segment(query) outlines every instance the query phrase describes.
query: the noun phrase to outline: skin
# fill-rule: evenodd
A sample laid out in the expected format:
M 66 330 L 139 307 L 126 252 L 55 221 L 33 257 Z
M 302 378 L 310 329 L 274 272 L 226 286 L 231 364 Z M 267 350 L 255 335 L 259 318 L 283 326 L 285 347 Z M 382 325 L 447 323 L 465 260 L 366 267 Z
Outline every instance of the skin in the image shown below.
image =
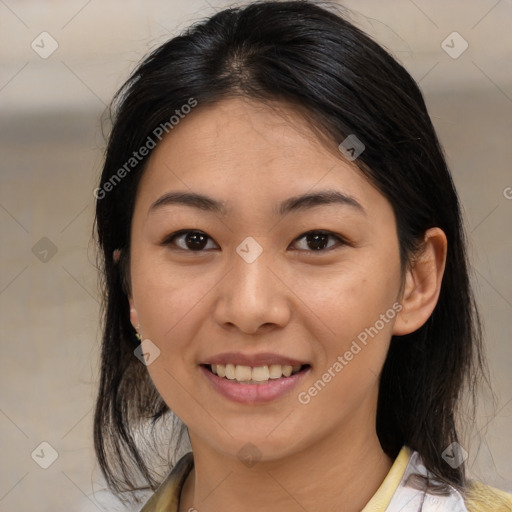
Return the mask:
M 413 332 L 427 320 L 437 303 L 446 254 L 446 237 L 438 227 L 425 232 L 424 249 L 402 273 L 394 214 L 390 202 L 368 182 L 356 167 L 318 141 L 304 120 L 285 104 L 272 108 L 246 99 L 230 98 L 211 106 L 198 106 L 154 150 L 139 186 L 131 228 L 130 311 L 132 324 L 158 347 L 161 355 L 147 367 L 153 382 L 168 405 L 188 427 L 196 465 L 182 489 L 180 512 L 193 507 L 199 511 L 361 511 L 381 484 L 393 462 L 382 450 L 375 429 L 378 381 L 392 335 Z M 293 391 L 267 404 L 238 404 L 220 395 L 200 372 L 199 364 L 222 352 L 262 353 L 271 352 L 308 362 L 312 368 Z M 297 394 L 313 385 L 361 333 L 397 302 L 403 308 L 306 406 L 298 401 Z M 293 196 L 330 189 L 355 198 L 364 211 L 345 204 L 320 205 L 278 216 L 274 205 Z M 203 211 L 186 205 L 170 204 L 151 210 L 152 203 L 170 191 L 196 192 L 226 203 L 226 214 Z M 181 229 L 200 230 L 210 238 L 202 253 L 189 249 L 184 236 L 169 242 L 169 235 Z M 235 250 L 250 235 L 264 250 L 250 265 Z M 250 468 L 244 465 L 236 453 L 249 442 L 256 446 L 262 459 Z M 317 230 L 333 232 L 322 250 L 313 250 L 304 233 Z

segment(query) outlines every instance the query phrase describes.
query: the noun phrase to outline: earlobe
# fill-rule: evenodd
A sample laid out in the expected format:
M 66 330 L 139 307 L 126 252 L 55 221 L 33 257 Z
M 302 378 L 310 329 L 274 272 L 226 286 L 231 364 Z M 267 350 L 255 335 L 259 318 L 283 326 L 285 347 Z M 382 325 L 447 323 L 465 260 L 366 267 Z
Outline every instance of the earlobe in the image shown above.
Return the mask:
M 140 322 L 138 317 L 138 313 L 130 290 L 126 290 L 126 285 L 124 285 L 123 288 L 128 298 L 130 310 L 130 321 L 132 325 L 137 332 L 137 335 L 139 335 L 140 327 Z M 115 249 L 112 255 L 113 259 L 116 264 L 119 263 L 121 256 L 121 249 Z
M 140 327 L 140 322 L 138 317 L 138 313 L 135 307 L 134 303 L 133 298 L 129 296 L 128 298 L 129 302 L 130 310 L 130 321 L 135 330 L 139 331 Z
M 405 282 L 401 300 L 402 309 L 397 316 L 393 330 L 393 335 L 403 335 L 412 333 L 424 325 L 433 312 L 439 297 L 445 267 L 447 250 L 447 241 L 445 233 L 438 227 L 429 229 L 425 233 L 422 248 L 411 263 L 410 268 L 406 270 Z

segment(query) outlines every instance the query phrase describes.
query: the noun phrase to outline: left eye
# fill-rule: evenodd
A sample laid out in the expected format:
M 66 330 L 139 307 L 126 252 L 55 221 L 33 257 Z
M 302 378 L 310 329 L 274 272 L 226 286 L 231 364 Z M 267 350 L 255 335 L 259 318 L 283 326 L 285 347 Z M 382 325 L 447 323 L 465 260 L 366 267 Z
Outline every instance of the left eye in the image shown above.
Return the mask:
M 330 232 L 322 231 L 311 231 L 300 236 L 296 241 L 304 240 L 306 243 L 298 244 L 303 246 L 298 248 L 301 250 L 305 250 L 309 252 L 314 251 L 322 251 L 331 248 L 335 243 L 329 245 L 329 239 L 333 239 L 341 245 L 345 244 L 346 242 L 338 236 Z

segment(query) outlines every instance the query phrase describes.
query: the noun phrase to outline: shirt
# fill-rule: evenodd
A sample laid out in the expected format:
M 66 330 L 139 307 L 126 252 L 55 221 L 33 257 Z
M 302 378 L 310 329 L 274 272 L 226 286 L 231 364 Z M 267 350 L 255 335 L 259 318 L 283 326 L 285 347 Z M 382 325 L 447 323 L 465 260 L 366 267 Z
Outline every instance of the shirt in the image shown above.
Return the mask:
M 444 486 L 444 493 L 441 484 L 424 466 L 418 453 L 404 446 L 399 453 L 386 477 L 374 495 L 361 512 L 512 512 L 512 495 L 477 482 L 472 482 L 465 496 L 452 486 Z M 180 494 L 184 483 L 194 464 L 192 451 L 181 458 L 154 494 L 139 512 L 178 512 Z M 427 477 L 430 485 L 427 490 L 425 484 Z

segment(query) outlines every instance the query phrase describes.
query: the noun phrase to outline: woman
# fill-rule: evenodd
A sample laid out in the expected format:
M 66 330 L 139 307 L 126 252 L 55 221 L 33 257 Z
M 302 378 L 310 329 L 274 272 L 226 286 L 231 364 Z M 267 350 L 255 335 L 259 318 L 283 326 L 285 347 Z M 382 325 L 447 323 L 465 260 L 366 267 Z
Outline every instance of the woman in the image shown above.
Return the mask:
M 339 15 L 309 2 L 257 2 L 244 8 L 225 10 L 161 46 L 140 65 L 117 95 L 118 104 L 97 196 L 97 227 L 105 284 L 105 313 L 101 380 L 95 419 L 95 440 L 98 459 L 109 484 L 118 493 L 146 488 L 156 491 L 142 511 L 293 510 L 389 511 L 511 510 L 512 499 L 504 493 L 465 479 L 466 450 L 458 443 L 457 408 L 466 385 L 472 387 L 483 373 L 480 327 L 469 280 L 458 200 L 446 163 L 417 85 L 402 66 L 373 41 Z M 191 447 L 162 482 L 154 457 L 161 456 L 167 442 L 180 449 L 182 433 L 187 432 Z

